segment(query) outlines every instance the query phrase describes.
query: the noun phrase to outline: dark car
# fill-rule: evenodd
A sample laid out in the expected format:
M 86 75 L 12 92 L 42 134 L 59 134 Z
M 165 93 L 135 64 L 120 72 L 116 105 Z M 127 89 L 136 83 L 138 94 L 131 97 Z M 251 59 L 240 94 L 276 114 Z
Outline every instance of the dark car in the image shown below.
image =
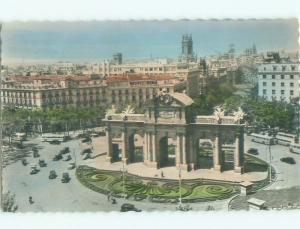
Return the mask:
M 40 159 L 39 162 L 39 166 L 42 167 L 46 167 L 47 165 L 45 161 L 45 160 Z
M 89 148 L 85 149 L 80 153 L 82 155 L 92 153 L 92 150 Z
M 80 142 L 84 143 L 87 143 L 92 141 L 93 140 L 89 137 L 85 138 Z
M 68 161 L 72 160 L 72 159 L 71 155 L 67 155 L 67 156 L 64 160 L 64 161 Z
M 28 164 L 27 160 L 26 159 L 22 159 L 22 165 L 25 166 Z
M 49 174 L 49 179 L 55 179 L 57 176 L 56 172 L 54 171 L 56 170 L 51 170 Z
M 70 152 L 70 151 L 69 147 L 66 147 L 59 152 L 62 154 L 66 154 Z
M 247 153 L 254 155 L 258 155 L 259 154 L 257 149 L 255 148 L 252 148 L 248 149 Z
M 62 159 L 63 158 L 61 154 L 58 154 L 54 156 L 53 161 L 58 161 Z
M 60 143 L 60 141 L 58 140 L 53 140 L 48 142 L 51 144 L 59 145 Z
M 71 136 L 64 136 L 63 138 L 63 142 L 66 142 L 72 140 Z
M 125 203 L 123 205 L 122 203 L 121 210 L 119 211 L 124 212 L 133 211 L 137 212 L 141 212 L 141 210 L 136 208 L 133 204 Z
M 38 152 L 39 151 L 33 151 L 33 157 L 36 158 L 40 156 Z
M 296 160 L 295 162 L 294 158 L 290 157 L 283 157 L 285 158 L 281 158 L 280 161 L 290 164 L 296 164 Z
M 63 173 L 62 176 L 61 182 L 64 183 L 68 183 L 71 179 L 68 173 Z

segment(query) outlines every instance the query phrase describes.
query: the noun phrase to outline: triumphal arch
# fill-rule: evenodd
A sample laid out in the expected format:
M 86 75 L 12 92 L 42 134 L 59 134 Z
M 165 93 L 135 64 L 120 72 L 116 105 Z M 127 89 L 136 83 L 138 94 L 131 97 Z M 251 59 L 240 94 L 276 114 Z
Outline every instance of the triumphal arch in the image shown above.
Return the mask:
M 193 100 L 184 93 L 162 93 L 145 104 L 146 113 L 142 114 L 135 114 L 130 107 L 121 113 L 116 113 L 114 109 L 110 109 L 103 120 L 106 125 L 106 134 L 108 150 L 106 161 L 112 163 L 121 159 L 125 164 L 136 163 L 135 146 L 135 135 L 141 136 L 142 142 L 142 162 L 149 167 L 161 168 L 168 164 L 168 147 L 171 138 L 174 149 L 174 163 L 173 165 L 189 171 L 199 169 L 199 158 L 198 156 L 200 139 L 208 139 L 212 145 L 212 169 L 222 172 L 224 167 L 224 149 L 230 145 L 233 155 L 234 172 L 243 173 L 244 161 L 244 124 L 242 124 L 243 115 L 242 111 L 235 112 L 233 116 L 225 116 L 224 112 L 221 108 L 217 108 L 212 116 L 195 116 L 189 106 L 193 104 Z

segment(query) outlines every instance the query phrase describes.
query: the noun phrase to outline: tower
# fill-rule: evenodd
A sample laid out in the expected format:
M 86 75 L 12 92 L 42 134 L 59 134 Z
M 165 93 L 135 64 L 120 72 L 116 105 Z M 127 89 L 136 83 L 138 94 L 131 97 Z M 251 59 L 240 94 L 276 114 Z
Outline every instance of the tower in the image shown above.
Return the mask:
M 196 58 L 195 57 L 193 50 L 193 44 L 192 35 L 185 34 L 182 36 L 181 47 L 181 58 L 179 58 L 183 61 L 189 62 L 190 61 L 195 61 Z

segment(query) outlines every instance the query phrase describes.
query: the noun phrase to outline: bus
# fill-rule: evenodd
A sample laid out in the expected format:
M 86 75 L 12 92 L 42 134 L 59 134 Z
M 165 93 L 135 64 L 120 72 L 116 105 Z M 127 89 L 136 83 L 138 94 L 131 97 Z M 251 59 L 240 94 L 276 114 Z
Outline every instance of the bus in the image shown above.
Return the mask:
M 276 139 L 278 144 L 286 146 L 288 146 L 292 143 L 295 143 L 297 136 L 293 134 L 290 134 L 282 132 L 278 132 L 276 135 Z
M 18 132 L 14 134 L 13 139 L 13 140 L 20 141 L 25 141 L 26 139 L 26 133 L 24 133 Z
M 268 145 L 273 145 L 275 144 L 275 140 L 274 137 L 266 135 L 259 134 L 253 133 L 250 135 L 252 136 L 252 140 L 250 141 L 254 142 Z
M 300 144 L 298 143 L 291 143 L 289 146 L 289 151 L 292 153 L 300 154 Z
M 43 134 L 42 137 L 42 141 L 45 142 L 51 142 L 55 140 L 60 141 L 58 142 L 63 142 L 64 140 L 65 135 L 51 134 Z

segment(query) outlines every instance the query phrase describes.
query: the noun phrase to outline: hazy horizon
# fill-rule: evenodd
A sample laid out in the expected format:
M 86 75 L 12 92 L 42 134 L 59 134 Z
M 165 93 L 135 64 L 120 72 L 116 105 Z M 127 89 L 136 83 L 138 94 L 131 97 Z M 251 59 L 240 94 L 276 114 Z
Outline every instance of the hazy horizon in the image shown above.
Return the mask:
M 86 22 L 82 21 L 74 22 L 8 22 L 3 24 L 2 37 L 2 56 L 4 64 L 10 64 L 18 61 L 24 63 L 32 61 L 42 62 L 65 61 L 95 61 L 105 59 L 111 59 L 114 52 L 123 52 L 123 59 L 171 58 L 175 58 L 179 56 L 181 51 L 181 38 L 184 33 L 192 34 L 195 54 L 201 57 L 215 55 L 227 51 L 230 43 L 234 44 L 237 53 L 241 53 L 245 49 L 250 47 L 255 44 L 259 52 L 266 51 L 282 50 L 289 51 L 298 51 L 298 19 L 276 19 L 256 20 L 252 20 L 185 20 L 173 21 L 169 20 L 161 21 L 92 21 Z

